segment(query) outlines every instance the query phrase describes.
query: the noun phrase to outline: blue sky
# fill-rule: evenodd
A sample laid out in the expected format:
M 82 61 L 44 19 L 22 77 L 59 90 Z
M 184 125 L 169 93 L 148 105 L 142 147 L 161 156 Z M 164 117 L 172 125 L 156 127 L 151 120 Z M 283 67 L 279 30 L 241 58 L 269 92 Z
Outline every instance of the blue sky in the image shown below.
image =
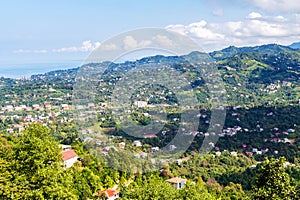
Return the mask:
M 184 1 L 168 0 L 153 0 L 149 1 L 133 0 L 109 0 L 105 1 L 95 0 L 59 0 L 46 1 L 34 0 L 21 1 L 11 0 L 1 2 L 0 13 L 0 22 L 1 26 L 0 37 L 0 68 L 25 63 L 70 63 L 76 60 L 82 60 L 99 44 L 117 34 L 137 28 L 152 27 L 165 28 L 185 35 L 197 41 L 207 51 L 216 50 L 231 45 L 241 46 L 256 45 L 270 43 L 289 44 L 296 41 L 300 41 L 300 5 L 297 0 L 188 0 Z

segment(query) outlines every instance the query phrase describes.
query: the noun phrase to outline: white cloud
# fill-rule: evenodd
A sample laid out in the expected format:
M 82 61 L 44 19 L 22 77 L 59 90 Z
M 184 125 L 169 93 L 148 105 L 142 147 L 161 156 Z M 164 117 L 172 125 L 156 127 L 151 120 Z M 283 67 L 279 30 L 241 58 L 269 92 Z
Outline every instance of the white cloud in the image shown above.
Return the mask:
M 157 35 L 151 39 L 156 43 L 160 44 L 165 47 L 168 46 L 170 47 L 175 45 L 173 41 L 166 36 L 164 35 Z
M 260 18 L 263 16 L 259 13 L 255 12 L 251 12 L 247 17 L 249 19 L 253 19 Z
M 229 21 L 221 23 L 209 23 L 203 20 L 199 22 L 193 23 L 186 25 L 179 24 L 166 26 L 166 29 L 171 30 L 195 39 L 201 47 L 208 51 L 223 48 L 229 45 L 244 46 L 265 44 L 266 43 L 277 43 L 287 45 L 293 42 L 300 40 L 300 23 L 296 19 L 299 15 L 294 15 L 294 19 L 288 19 L 281 15 L 275 16 L 264 16 L 257 12 L 252 12 L 241 21 Z
M 289 31 L 283 24 L 270 23 L 265 21 L 253 20 L 250 21 L 245 23 L 244 24 L 243 35 L 246 36 L 265 36 L 270 37 L 275 36 L 273 37 L 284 36 L 288 36 L 290 32 Z
M 95 48 L 100 46 L 101 44 L 98 42 L 94 43 L 94 44 L 89 40 L 85 41 L 83 41 L 81 46 L 77 47 L 75 46 L 69 47 L 65 47 L 57 49 L 52 49 L 52 52 L 60 53 L 63 52 L 88 52 L 94 50 Z
M 73 52 L 89 52 L 94 50 L 95 49 L 100 47 L 102 43 L 98 42 L 93 43 L 89 40 L 87 40 L 82 42 L 81 46 L 80 46 L 62 47 L 62 48 L 47 50 L 27 50 L 21 49 L 13 51 L 13 53 L 49 53 L 51 52 L 56 53 Z M 107 49 L 111 49 L 114 47 L 110 46 L 103 47 Z
M 13 53 L 48 53 L 48 51 L 46 50 L 28 50 L 21 49 L 13 51 Z
M 148 46 L 152 43 L 150 40 L 143 40 L 139 42 L 132 36 L 126 36 L 123 41 L 124 47 L 125 50 L 129 50 L 137 48 L 140 48 Z
M 300 5 L 299 0 L 247 0 L 250 4 L 255 6 L 264 10 L 275 12 L 287 12 L 296 11 L 300 11 Z
M 199 21 L 201 22 L 192 23 L 186 26 L 182 25 L 170 25 L 166 27 L 169 30 L 177 32 L 188 36 L 193 37 L 204 39 L 213 40 L 219 40 L 224 38 L 224 35 L 219 33 L 214 32 L 212 29 L 210 29 L 206 21 L 204 20 Z M 211 26 L 214 26 L 212 23 Z
M 132 49 L 137 47 L 138 46 L 138 42 L 131 36 L 126 36 L 123 42 L 124 44 L 124 48 L 127 49 Z

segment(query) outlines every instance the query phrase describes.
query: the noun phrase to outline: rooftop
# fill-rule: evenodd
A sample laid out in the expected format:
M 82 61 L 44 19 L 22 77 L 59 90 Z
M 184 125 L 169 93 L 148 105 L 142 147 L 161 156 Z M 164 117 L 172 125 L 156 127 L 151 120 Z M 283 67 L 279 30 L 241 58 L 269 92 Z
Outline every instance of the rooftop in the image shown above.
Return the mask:
M 72 150 L 68 150 L 63 152 L 62 151 L 62 156 L 64 161 L 67 160 L 68 160 L 77 156 L 79 156 Z
M 186 179 L 181 178 L 177 177 L 172 178 L 167 180 L 166 181 L 170 183 L 174 183 L 178 184 L 179 183 L 185 182 L 188 180 Z

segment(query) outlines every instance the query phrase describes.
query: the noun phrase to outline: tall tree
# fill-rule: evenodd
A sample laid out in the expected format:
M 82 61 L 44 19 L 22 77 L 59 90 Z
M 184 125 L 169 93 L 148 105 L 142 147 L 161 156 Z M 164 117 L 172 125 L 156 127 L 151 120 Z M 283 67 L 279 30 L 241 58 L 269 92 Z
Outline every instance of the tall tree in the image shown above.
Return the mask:
M 256 181 L 256 185 L 254 189 L 255 190 L 254 199 L 260 200 L 273 199 L 271 200 L 287 199 L 285 200 L 295 199 L 296 194 L 295 189 L 291 184 L 290 177 L 288 176 L 290 175 L 285 172 L 284 163 L 286 162 L 285 158 L 276 159 L 272 158 L 271 160 L 266 159 L 261 167 Z
M 25 130 L 16 140 L 14 144 L 13 143 L 11 149 L 12 151 L 11 156 L 7 157 L 1 156 L 1 163 L 3 163 L 4 171 L 2 167 L 0 171 L 1 176 L 6 177 L 6 185 L 12 186 L 9 189 L 0 187 L 0 198 L 7 199 L 77 199 L 69 185 L 70 179 L 63 169 L 61 163 L 62 159 L 61 150 L 58 145 L 58 144 L 50 135 L 48 129 L 40 124 L 34 124 L 25 129 Z M 2 141 L 2 151 L 8 151 L 9 149 L 4 146 Z

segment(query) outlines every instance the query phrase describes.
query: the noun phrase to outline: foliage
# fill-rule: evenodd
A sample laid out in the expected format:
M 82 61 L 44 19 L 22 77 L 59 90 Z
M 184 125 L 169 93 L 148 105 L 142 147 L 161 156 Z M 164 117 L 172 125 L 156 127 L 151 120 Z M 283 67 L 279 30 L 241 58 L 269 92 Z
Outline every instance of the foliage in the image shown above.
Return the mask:
M 255 192 L 254 198 L 259 200 L 268 199 L 272 199 L 276 200 L 283 199 L 295 199 L 296 193 L 295 189 L 291 184 L 290 178 L 288 174 L 285 172 L 284 163 L 287 161 L 283 158 L 281 158 L 276 160 L 272 158 L 271 160 L 267 159 L 264 162 L 261 167 L 256 181 L 256 185 L 254 190 Z
M 6 141 L 2 139 L 1 150 L 1 158 L 0 160 L 3 164 L 1 168 L 1 176 L 2 178 L 0 184 L 4 186 L 0 188 L 0 197 L 6 199 L 76 199 L 76 195 L 73 195 L 72 190 L 69 186 L 69 177 L 65 174 L 61 165 L 61 153 L 57 143 L 49 134 L 49 130 L 46 128 L 39 124 L 34 124 L 29 127 L 16 139 L 12 145 L 8 145 Z M 5 157 L 5 152 L 8 152 Z

